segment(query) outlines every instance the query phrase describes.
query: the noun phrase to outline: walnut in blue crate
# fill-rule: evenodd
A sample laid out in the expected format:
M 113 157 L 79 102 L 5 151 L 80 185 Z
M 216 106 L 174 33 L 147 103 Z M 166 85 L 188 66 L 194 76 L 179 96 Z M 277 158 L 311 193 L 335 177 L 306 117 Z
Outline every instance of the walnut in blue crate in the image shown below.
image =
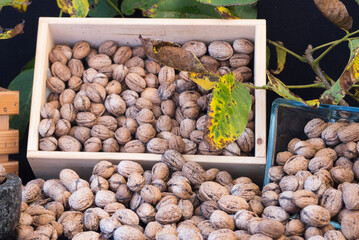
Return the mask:
M 264 212 L 269 208 L 276 208 L 275 214 L 270 215 L 276 217 L 282 211 L 282 216 L 286 212 L 293 216 L 286 224 L 286 236 L 295 235 L 302 236 L 306 239 L 355 239 L 359 238 L 359 160 L 359 144 L 359 123 L 349 122 L 348 120 L 340 119 L 333 123 L 327 122 L 319 118 L 311 119 L 305 126 L 304 131 L 308 139 L 293 138 L 288 144 L 287 151 L 277 153 L 274 166 L 269 169 L 269 177 L 272 182 L 265 186 L 262 192 L 262 202 L 265 207 Z M 339 228 L 336 232 L 333 228 Z

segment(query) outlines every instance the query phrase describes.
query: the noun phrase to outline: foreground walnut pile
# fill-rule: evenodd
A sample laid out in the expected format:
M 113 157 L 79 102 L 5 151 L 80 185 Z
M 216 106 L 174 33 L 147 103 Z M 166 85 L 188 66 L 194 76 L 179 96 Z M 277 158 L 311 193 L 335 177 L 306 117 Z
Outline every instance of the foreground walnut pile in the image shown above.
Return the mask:
M 186 162 L 180 153 L 174 150 L 168 150 L 162 156 L 162 161 L 152 166 L 152 171 L 143 169 L 140 164 L 130 161 L 121 161 L 117 166 L 103 160 L 95 165 L 89 182 L 80 178 L 73 170 L 63 169 L 59 175 L 59 179 L 44 180 L 38 179 L 31 181 L 23 188 L 22 199 L 22 212 L 18 231 L 19 239 L 33 240 L 38 239 L 56 239 L 62 235 L 70 239 L 124 239 L 155 239 L 159 240 L 178 239 L 188 240 L 205 239 L 234 239 L 267 239 L 283 237 L 284 233 L 284 226 L 280 221 L 272 220 L 268 210 L 263 213 L 259 187 L 248 178 L 244 177 L 233 179 L 228 172 L 211 169 L 205 170 L 196 162 Z
M 206 112 L 211 93 L 201 88 L 187 77 L 187 72 L 176 72 L 173 68 L 166 66 L 161 66 L 153 60 L 148 59 L 142 47 L 117 46 L 114 41 L 106 41 L 97 49 L 91 48 L 89 43 L 85 41 L 79 41 L 71 48 L 65 45 L 56 45 L 50 53 L 51 69 L 52 76 L 48 78 L 46 84 L 51 93 L 41 110 L 42 119 L 39 126 L 39 133 L 41 137 L 39 143 L 40 150 L 51 151 L 59 149 L 63 151 L 114 152 L 141 153 L 145 152 L 156 153 L 162 153 L 170 148 L 185 154 L 228 155 L 253 155 L 252 151 L 254 147 L 254 113 L 251 109 L 247 127 L 242 135 L 225 149 L 214 149 L 209 145 L 206 132 L 207 128 Z M 183 48 L 193 52 L 200 60 L 208 71 L 223 75 L 233 71 L 237 81 L 252 81 L 252 70 L 248 67 L 253 55 L 253 43 L 245 39 L 236 39 L 232 45 L 223 41 L 216 41 L 209 44 L 208 49 L 204 42 L 196 41 L 191 41 L 184 44 Z M 251 89 L 254 104 L 253 89 Z
M 304 141 L 297 138 L 292 139 L 288 145 L 288 151 L 278 153 L 276 157 L 277 166 L 269 168 L 269 178 L 274 182 L 265 186 L 262 192 L 262 202 L 264 206 L 272 211 L 271 218 L 282 221 L 285 225 L 287 235 L 294 235 L 305 236 L 305 239 L 359 239 L 359 186 L 357 182 L 359 178 L 359 160 L 358 155 L 359 147 L 358 143 L 359 137 L 359 123 L 350 123 L 345 120 L 339 120 L 334 123 L 327 123 L 317 117 L 307 123 L 304 130 L 309 139 Z M 336 221 L 341 224 L 341 232 L 330 231 L 333 227 L 329 221 Z M 295 219 L 289 219 L 289 215 L 295 215 Z

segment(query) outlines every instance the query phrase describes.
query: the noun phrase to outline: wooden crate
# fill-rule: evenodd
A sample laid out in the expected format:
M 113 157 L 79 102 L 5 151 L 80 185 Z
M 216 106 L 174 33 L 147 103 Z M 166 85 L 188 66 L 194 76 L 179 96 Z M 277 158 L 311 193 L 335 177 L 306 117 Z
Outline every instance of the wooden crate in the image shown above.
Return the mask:
M 266 25 L 265 20 L 250 20 L 188 19 L 108 19 L 90 18 L 82 19 L 60 18 L 40 18 L 39 22 L 33 90 L 27 156 L 35 175 L 46 179 L 58 176 L 60 169 L 69 168 L 76 170 L 82 177 L 88 178 L 91 173 L 91 168 L 100 160 L 109 160 L 116 163 L 124 159 L 137 161 L 148 167 L 160 160 L 161 155 L 143 153 L 139 154 L 127 153 L 106 153 L 100 152 L 96 153 L 78 152 L 51 152 L 39 151 L 38 146 L 39 137 L 38 132 L 38 125 L 40 121 L 40 110 L 46 99 L 46 86 L 45 82 L 48 76 L 49 68 L 48 54 L 55 44 L 65 44 L 72 45 L 81 39 L 90 42 L 92 46 L 97 47 L 106 40 L 115 40 L 120 45 L 137 46 L 141 44 L 138 38 L 139 34 L 143 36 L 181 43 L 191 40 L 200 40 L 207 43 L 216 40 L 233 41 L 238 38 L 246 38 L 254 41 L 255 46 L 254 57 L 254 82 L 256 86 L 266 85 L 265 67 L 266 61 Z M 266 152 L 266 99 L 265 90 L 255 90 L 255 157 L 247 157 L 215 156 L 185 155 L 186 160 L 201 162 L 205 168 L 215 167 L 228 171 L 236 176 L 241 175 L 245 176 L 258 177 L 260 182 L 264 171 Z
M 9 115 L 14 115 L 19 113 L 19 91 L 10 91 L 4 88 L 0 88 L 0 164 L 5 167 L 5 168 L 8 173 L 12 173 L 18 175 L 18 161 L 9 161 L 9 154 L 14 154 L 18 153 L 19 149 L 19 134 L 18 130 L 9 129 Z

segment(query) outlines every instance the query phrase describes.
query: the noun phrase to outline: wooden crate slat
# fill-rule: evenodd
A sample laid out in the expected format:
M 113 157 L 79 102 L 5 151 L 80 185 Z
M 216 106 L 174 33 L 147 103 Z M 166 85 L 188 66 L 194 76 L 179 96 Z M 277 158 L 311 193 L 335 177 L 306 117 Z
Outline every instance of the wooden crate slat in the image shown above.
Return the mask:
M 0 163 L 5 162 L 7 162 L 9 159 L 9 155 L 5 154 L 1 154 L 0 157 Z
M 7 173 L 11 173 L 17 175 L 19 174 L 18 170 L 19 162 L 17 161 L 9 161 L 7 162 L 1 163 L 1 165 L 5 168 Z
M 9 115 L 0 115 L 0 131 L 3 130 L 8 130 L 9 128 Z
M 6 89 L 2 88 L 0 88 L 0 115 L 12 115 L 19 114 L 19 92 L 17 91 L 10 91 Z
M 13 154 L 18 153 L 19 149 L 19 139 L 18 134 L 19 134 L 18 130 L 14 130 L 13 129 L 5 131 L 0 131 L 0 154 Z

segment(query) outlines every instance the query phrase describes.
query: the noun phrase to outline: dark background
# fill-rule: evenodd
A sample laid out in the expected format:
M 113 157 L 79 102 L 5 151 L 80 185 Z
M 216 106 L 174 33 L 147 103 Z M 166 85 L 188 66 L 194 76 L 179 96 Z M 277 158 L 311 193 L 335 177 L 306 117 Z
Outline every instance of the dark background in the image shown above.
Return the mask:
M 324 18 L 314 4 L 312 0 L 298 1 L 278 0 L 263 0 L 258 3 L 258 19 L 267 19 L 267 38 L 275 41 L 279 40 L 283 42 L 286 47 L 301 55 L 303 54 L 308 44 L 315 46 L 344 37 L 344 32 Z M 19 74 L 23 66 L 35 56 L 38 17 L 47 16 L 55 17 L 59 15 L 59 10 L 55 0 L 33 0 L 26 13 L 22 14 L 9 7 L 5 7 L 0 13 L 0 26 L 7 27 L 12 27 L 19 23 L 24 19 L 26 21 L 24 31 L 25 33 L 8 40 L 0 40 L 0 87 L 7 87 L 14 77 Z M 309 66 L 288 55 L 285 69 L 278 77 L 287 84 L 309 84 L 313 82 L 315 76 Z M 348 45 L 343 43 L 328 54 L 321 62 L 322 69 L 330 76 L 334 79 L 338 78 L 347 62 L 349 55 Z M 20 143 L 20 154 L 12 156 L 12 159 L 20 160 L 20 175 L 25 183 L 34 177 L 27 162 L 26 155 L 26 149 L 27 135 Z M 341 0 L 346 6 L 350 14 L 354 19 L 352 31 L 359 29 L 359 19 L 355 17 L 359 15 L 359 6 L 354 0 Z M 316 89 L 305 90 L 303 89 L 294 92 L 305 99 L 311 99 L 318 98 L 322 90 Z M 267 119 L 269 119 L 270 108 L 272 101 L 278 96 L 268 90 L 267 95 Z M 276 68 L 276 61 L 274 49 L 271 49 L 271 68 Z M 140 17 L 140 13 L 136 12 L 135 16 Z M 357 106 L 356 103 L 350 102 L 352 105 Z

